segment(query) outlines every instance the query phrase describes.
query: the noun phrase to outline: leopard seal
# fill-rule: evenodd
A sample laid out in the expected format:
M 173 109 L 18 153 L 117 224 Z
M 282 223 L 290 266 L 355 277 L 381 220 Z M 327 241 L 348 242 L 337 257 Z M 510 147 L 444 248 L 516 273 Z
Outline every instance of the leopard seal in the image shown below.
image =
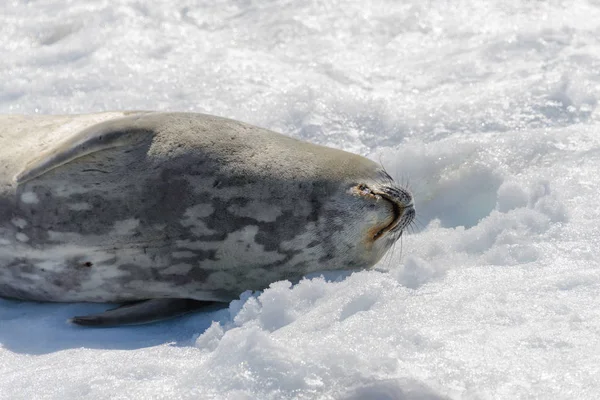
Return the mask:
M 373 266 L 399 237 L 415 215 L 412 196 L 373 161 L 351 153 L 305 142 L 268 130 L 221 117 L 192 113 L 144 112 L 115 112 L 72 116 L 0 116 L 0 296 L 32 301 L 127 303 L 122 307 L 94 315 L 73 318 L 75 324 L 104 326 L 150 322 L 185 313 L 211 302 L 229 302 L 245 290 L 261 290 L 272 282 L 285 279 L 295 281 L 307 274 L 320 271 L 363 269 Z

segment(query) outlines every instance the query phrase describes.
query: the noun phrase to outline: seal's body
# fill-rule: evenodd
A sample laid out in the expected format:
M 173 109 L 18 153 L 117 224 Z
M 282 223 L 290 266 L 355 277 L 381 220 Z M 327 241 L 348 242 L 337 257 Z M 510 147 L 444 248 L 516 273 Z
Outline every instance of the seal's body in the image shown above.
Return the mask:
M 373 162 L 358 155 L 305 142 L 236 121 L 201 114 L 136 112 L 46 117 L 0 116 L 0 296 L 29 300 L 50 301 L 126 302 L 153 299 L 148 303 L 118 310 L 115 318 L 81 318 L 74 322 L 100 324 L 141 322 L 172 315 L 194 308 L 198 301 L 230 301 L 247 289 L 263 289 L 271 282 L 283 279 L 297 280 L 305 274 L 321 270 L 368 268 L 377 262 L 415 216 L 411 196 Z

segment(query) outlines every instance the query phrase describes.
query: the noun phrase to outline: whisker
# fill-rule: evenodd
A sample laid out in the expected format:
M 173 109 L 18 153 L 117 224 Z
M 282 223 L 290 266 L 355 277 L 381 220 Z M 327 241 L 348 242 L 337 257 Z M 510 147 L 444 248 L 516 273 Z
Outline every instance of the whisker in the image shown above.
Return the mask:
M 383 172 L 380 183 L 385 184 L 389 184 L 387 185 L 394 183 L 394 181 L 392 177 L 388 172 L 381 160 L 381 154 L 380 156 L 379 163 Z
M 387 270 L 390 270 L 391 268 L 391 263 L 393 259 L 393 254 L 395 250 L 395 248 L 396 242 L 394 241 L 391 247 L 386 255 L 386 266 Z
M 420 230 L 415 221 L 412 221 L 411 224 L 411 228 L 413 229 L 413 233 L 417 233 L 419 230 L 420 232 Z
M 404 235 L 400 234 L 399 243 L 400 241 L 400 255 L 399 259 L 402 260 L 403 254 L 402 255 L 403 251 L 403 236 Z
M 412 223 L 414 223 L 416 227 L 421 229 L 425 229 L 426 226 L 425 225 L 419 218 L 416 214 L 414 218 L 411 222 Z

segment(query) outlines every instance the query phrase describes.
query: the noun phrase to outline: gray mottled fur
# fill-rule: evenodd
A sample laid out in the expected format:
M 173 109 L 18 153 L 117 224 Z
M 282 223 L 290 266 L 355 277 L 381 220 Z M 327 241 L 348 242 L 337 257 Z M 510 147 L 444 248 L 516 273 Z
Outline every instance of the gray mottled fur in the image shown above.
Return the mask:
M 394 205 L 378 196 L 364 196 L 351 189 L 360 184 L 397 191 L 400 204 L 412 210 L 410 194 L 394 185 L 375 163 L 357 155 L 308 143 L 233 120 L 199 114 L 142 112 L 48 117 L 0 116 L 0 296 L 45 301 L 124 302 L 144 299 L 181 298 L 210 301 L 229 301 L 248 289 L 261 289 L 280 279 L 295 280 L 308 273 L 323 270 L 366 268 L 375 264 L 398 237 L 400 229 L 373 240 L 372 229 L 392 222 Z M 412 215 L 405 213 L 401 228 L 410 222 Z

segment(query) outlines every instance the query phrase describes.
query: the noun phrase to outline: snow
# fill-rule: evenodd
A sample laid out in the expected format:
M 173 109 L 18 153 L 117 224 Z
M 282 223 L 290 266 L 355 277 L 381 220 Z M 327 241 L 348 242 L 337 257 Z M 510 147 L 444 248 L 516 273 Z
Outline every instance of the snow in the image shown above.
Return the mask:
M 395 178 L 414 191 L 419 223 L 372 271 L 309 277 L 296 285 L 277 281 L 261 293 L 246 293 L 226 307 L 152 325 L 106 329 L 85 329 L 66 324 L 67 317 L 105 310 L 102 304 L 35 304 L 0 299 L 0 399 L 314 399 L 595 399 L 600 397 L 600 209 L 597 204 L 600 187 L 600 115 L 597 105 L 600 94 L 600 3 L 591 0 L 555 1 L 498 0 L 453 2 L 328 0 L 324 1 L 178 0 L 148 2 L 131 0 L 5 0 L 0 6 L 0 113 L 80 113 L 128 109 L 198 111 L 235 118 L 311 141 L 360 153 L 382 163 Z

